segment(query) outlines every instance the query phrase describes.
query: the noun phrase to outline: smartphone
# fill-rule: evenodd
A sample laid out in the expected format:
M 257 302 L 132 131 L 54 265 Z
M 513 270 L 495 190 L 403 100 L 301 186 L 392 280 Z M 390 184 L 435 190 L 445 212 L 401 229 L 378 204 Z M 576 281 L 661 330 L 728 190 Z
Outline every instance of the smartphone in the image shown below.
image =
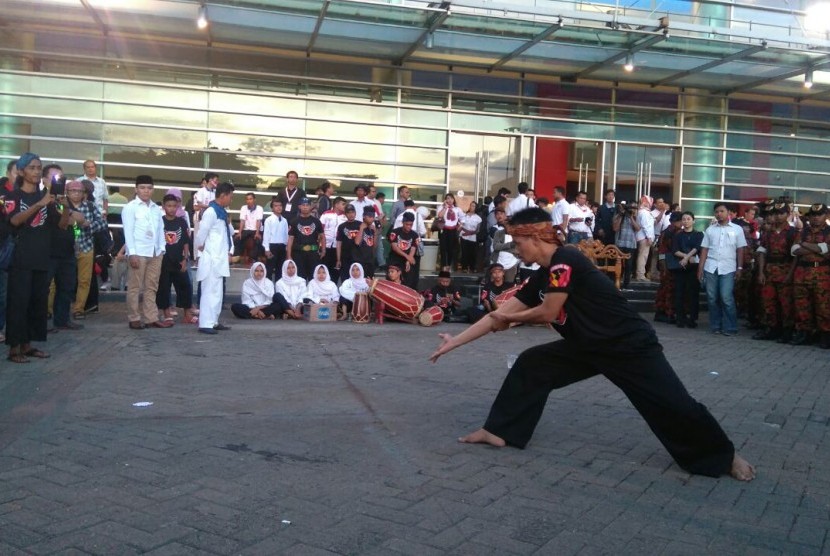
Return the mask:
M 65 194 L 66 177 L 57 173 L 52 179 L 50 189 L 50 193 L 55 196 L 64 196 Z

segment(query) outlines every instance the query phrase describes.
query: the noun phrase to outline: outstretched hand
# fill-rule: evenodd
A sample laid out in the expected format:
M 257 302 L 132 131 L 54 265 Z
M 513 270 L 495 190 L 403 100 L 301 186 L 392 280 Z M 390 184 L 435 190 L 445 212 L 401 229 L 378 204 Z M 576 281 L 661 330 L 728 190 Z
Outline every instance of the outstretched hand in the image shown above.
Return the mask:
M 450 334 L 443 333 L 438 335 L 441 340 L 441 343 L 436 351 L 431 355 L 429 359 L 432 363 L 436 363 L 439 358 L 450 351 L 455 348 L 452 342 L 454 337 Z

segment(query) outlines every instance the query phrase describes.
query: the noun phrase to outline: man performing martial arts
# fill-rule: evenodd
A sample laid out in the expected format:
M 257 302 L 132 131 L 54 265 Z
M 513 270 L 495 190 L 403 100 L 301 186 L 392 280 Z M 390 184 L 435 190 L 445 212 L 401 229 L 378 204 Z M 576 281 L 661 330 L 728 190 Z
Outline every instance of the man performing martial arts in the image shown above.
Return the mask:
M 197 279 L 201 284 L 199 323 L 199 332 L 207 334 L 216 334 L 220 330 L 227 330 L 231 327 L 220 324 L 219 319 L 222 307 L 223 293 L 223 278 L 230 276 L 229 267 L 229 260 L 232 254 L 233 246 L 226 208 L 230 205 L 234 186 L 226 182 L 217 186 L 215 198 L 204 212 L 194 243 L 195 248 L 201 253 L 197 274 Z
M 734 452 L 734 446 L 706 407 L 691 397 L 666 359 L 652 327 L 633 310 L 607 277 L 574 247 L 564 247 L 555 233 L 548 213 L 541 209 L 533 208 L 515 213 L 508 228 L 516 244 L 519 258 L 527 264 L 538 263 L 540 267 L 516 296 L 457 336 L 441 334 L 442 343 L 431 357 L 433 362 L 450 351 L 489 333 L 506 330 L 511 323 L 551 323 L 564 339 L 530 348 L 520 355 L 506 377 L 482 428 L 458 440 L 468 443 L 484 443 L 499 447 L 507 445 L 524 448 L 533 433 L 551 390 L 602 374 L 623 391 L 677 463 L 690 473 L 716 477 L 728 473 L 738 480 L 749 481 L 755 477 L 755 468 Z

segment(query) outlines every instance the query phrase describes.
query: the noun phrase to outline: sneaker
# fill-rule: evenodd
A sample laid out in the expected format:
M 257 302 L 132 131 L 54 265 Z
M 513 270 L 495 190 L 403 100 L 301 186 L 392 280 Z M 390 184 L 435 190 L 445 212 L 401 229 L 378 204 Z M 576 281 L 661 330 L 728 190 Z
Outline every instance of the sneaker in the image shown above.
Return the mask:
M 219 333 L 215 329 L 211 328 L 200 328 L 199 327 L 198 332 L 205 334 L 211 335 L 215 335 Z
M 99 308 L 97 304 L 93 306 L 84 310 L 84 313 L 89 314 L 95 314 L 99 312 Z
M 100 286 L 100 290 L 103 291 L 110 291 L 111 287 L 111 283 L 110 281 L 106 281 Z
M 722 334 L 721 330 L 711 330 L 710 332 L 715 335 L 720 335 Z
M 723 330 L 722 335 L 728 337 L 735 336 L 737 335 L 737 331 L 724 331 Z
M 216 324 L 213 328 L 213 330 L 220 331 L 226 331 L 231 329 L 231 327 L 220 323 L 221 324 Z

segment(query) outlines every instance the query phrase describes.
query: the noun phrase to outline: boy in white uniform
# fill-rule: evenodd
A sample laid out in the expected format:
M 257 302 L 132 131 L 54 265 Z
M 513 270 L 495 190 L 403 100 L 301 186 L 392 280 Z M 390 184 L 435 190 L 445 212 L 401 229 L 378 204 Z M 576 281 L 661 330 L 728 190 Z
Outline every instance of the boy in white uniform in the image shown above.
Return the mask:
M 194 244 L 196 249 L 201 255 L 196 277 L 201 286 L 199 325 L 199 332 L 207 334 L 215 334 L 220 330 L 229 330 L 230 327 L 220 324 L 219 319 L 222 307 L 223 291 L 223 278 L 230 276 L 229 263 L 233 248 L 232 230 L 229 224 L 226 209 L 230 204 L 234 186 L 226 182 L 217 186 L 215 200 L 210 203 L 207 209 L 203 212 Z

